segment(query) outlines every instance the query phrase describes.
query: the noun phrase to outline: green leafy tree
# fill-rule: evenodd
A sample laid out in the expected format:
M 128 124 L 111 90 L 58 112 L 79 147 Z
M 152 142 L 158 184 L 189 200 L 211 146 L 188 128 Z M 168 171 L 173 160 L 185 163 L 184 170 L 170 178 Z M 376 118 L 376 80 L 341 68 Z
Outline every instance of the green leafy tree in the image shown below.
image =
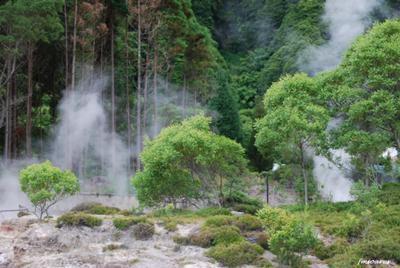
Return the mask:
M 210 118 L 199 115 L 186 120 L 181 123 L 165 128 L 153 141 L 148 141 L 141 155 L 141 159 L 144 166 L 144 170 L 136 174 L 132 181 L 137 193 L 137 197 L 142 204 L 152 206 L 164 203 L 171 203 L 175 205 L 181 199 L 200 199 L 211 193 L 214 200 L 217 196 L 220 203 L 223 198 L 224 189 L 232 186 L 236 179 L 246 173 L 246 161 L 244 157 L 244 149 L 237 143 L 225 137 L 214 134 L 210 129 Z
M 20 183 L 22 191 L 27 194 L 34 207 L 33 213 L 40 219 L 42 219 L 44 215 L 48 216 L 48 209 L 59 201 L 68 196 L 77 193 L 80 189 L 78 180 L 72 172 L 68 171 L 63 171 L 56 167 L 54 167 L 50 161 L 46 161 L 40 164 L 33 164 L 20 171 Z
M 287 76 L 283 78 L 278 82 L 274 83 L 267 92 L 264 100 L 266 115 L 261 119 L 257 123 L 256 145 L 259 151 L 266 156 L 272 156 L 275 161 L 289 164 L 294 163 L 301 165 L 301 176 L 304 182 L 304 195 L 305 203 L 308 204 L 308 180 L 311 174 L 307 174 L 307 165 L 308 165 L 306 152 L 309 147 L 314 148 L 317 152 L 322 149 L 321 143 L 324 139 L 329 116 L 327 109 L 319 104 L 319 100 L 317 88 L 315 82 L 305 74 L 297 74 L 293 76 Z
M 398 80 L 400 73 L 400 67 L 398 63 L 400 58 L 400 21 L 395 19 L 376 25 L 366 34 L 358 39 L 347 53 L 341 66 L 334 72 L 326 75 L 323 79 L 331 90 L 330 98 L 336 113 L 344 119 L 340 128 L 332 132 L 334 146 L 345 148 L 352 158 L 352 162 L 356 169 L 358 177 L 364 179 L 364 183 L 367 185 L 378 180 L 376 168 L 381 160 L 383 152 L 390 146 L 400 150 L 400 126 L 399 122 L 400 116 L 400 86 Z

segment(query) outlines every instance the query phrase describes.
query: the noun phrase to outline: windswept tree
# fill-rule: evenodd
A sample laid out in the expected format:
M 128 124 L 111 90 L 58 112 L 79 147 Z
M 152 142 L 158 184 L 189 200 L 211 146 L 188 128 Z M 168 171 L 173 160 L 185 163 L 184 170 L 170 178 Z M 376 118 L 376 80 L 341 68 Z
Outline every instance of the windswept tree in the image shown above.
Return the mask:
M 230 187 L 234 187 L 237 180 L 247 172 L 246 166 L 247 162 L 244 157 L 244 150 L 238 143 L 225 137 L 213 133 L 210 128 L 211 119 L 200 115 L 186 120 L 181 123 L 165 128 L 153 141 L 148 141 L 141 156 L 144 167 L 143 171 L 137 173 L 133 179 L 133 184 L 136 189 L 138 198 L 142 204 L 151 206 L 166 203 L 172 203 L 176 205 L 178 201 L 185 199 L 189 201 L 210 197 L 218 202 L 222 202 L 225 190 Z
M 281 80 L 273 84 L 266 94 L 264 101 L 266 115 L 257 122 L 256 146 L 261 153 L 267 156 L 271 156 L 276 161 L 280 163 L 297 164 L 301 165 L 301 175 L 304 182 L 304 196 L 305 204 L 308 204 L 308 180 L 310 176 L 307 166 L 307 150 L 313 148 L 318 152 L 320 148 L 320 141 L 323 140 L 329 117 L 328 111 L 319 102 L 317 87 L 313 79 L 304 74 L 295 74 L 297 75 L 283 77 Z

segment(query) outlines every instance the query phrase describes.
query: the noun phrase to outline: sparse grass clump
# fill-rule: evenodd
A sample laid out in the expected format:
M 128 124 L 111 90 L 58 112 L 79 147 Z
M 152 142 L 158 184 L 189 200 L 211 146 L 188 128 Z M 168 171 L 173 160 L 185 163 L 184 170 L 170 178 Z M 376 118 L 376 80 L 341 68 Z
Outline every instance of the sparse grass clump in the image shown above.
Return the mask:
M 82 212 L 70 212 L 60 216 L 57 220 L 57 225 L 58 227 L 69 226 L 85 226 L 93 228 L 93 227 L 100 226 L 102 223 L 102 219 L 99 218 Z
M 87 202 L 79 204 L 70 210 L 73 212 L 84 212 L 89 214 L 102 215 L 111 215 L 120 214 L 121 212 L 120 208 L 106 206 L 100 203 L 92 202 Z
M 250 264 L 256 261 L 257 259 L 264 251 L 260 246 L 246 241 L 240 241 L 235 243 L 227 244 L 219 244 L 211 248 L 207 253 L 208 256 L 213 258 L 224 265 L 230 267 L 236 267 L 247 264 Z
M 151 238 L 154 234 L 155 233 L 155 229 L 154 224 L 146 222 L 141 222 L 134 225 L 133 230 L 133 234 L 136 239 L 141 240 L 147 240 Z
M 262 230 L 263 224 L 262 226 L 262 222 L 256 217 L 251 215 L 244 215 L 242 216 L 236 217 L 236 219 L 234 223 L 240 230 L 245 231 L 253 231 Z
M 165 220 L 164 221 L 164 227 L 168 232 L 172 232 L 177 231 L 178 227 L 177 228 L 178 222 L 174 219 L 169 218 Z
M 120 230 L 126 230 L 132 226 L 141 223 L 147 223 L 148 221 L 149 220 L 145 217 L 141 216 L 135 217 L 136 216 L 131 216 L 129 217 L 121 217 L 113 219 L 113 224 L 115 227 L 116 228 Z

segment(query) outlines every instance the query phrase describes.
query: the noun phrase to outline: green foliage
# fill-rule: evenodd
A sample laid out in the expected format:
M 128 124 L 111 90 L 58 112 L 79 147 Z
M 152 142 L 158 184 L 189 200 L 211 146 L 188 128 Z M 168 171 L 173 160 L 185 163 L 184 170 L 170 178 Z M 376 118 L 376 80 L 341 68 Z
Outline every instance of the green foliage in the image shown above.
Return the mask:
M 146 222 L 140 222 L 133 226 L 133 234 L 136 239 L 141 240 L 147 240 L 151 238 L 154 234 L 155 233 L 155 229 L 154 224 Z
M 400 183 L 385 183 L 387 184 L 383 184 L 382 187 L 381 191 L 379 194 L 379 201 L 384 203 L 387 205 L 393 205 L 400 204 Z
M 219 244 L 211 248 L 207 253 L 207 255 L 213 258 L 224 265 L 230 267 L 235 267 L 247 264 L 250 264 L 256 261 L 257 257 L 262 254 L 264 250 L 259 246 L 255 244 L 252 244 L 246 241 L 243 241 L 230 244 Z
M 147 143 L 141 157 L 145 169 L 137 173 L 133 179 L 133 184 L 136 188 L 139 201 L 144 205 L 156 205 L 168 200 L 175 204 L 181 198 L 202 198 L 205 191 L 210 192 L 221 198 L 225 187 L 227 183 L 246 173 L 246 162 L 243 148 L 237 143 L 227 138 L 212 133 L 209 126 L 211 120 L 203 116 L 195 116 L 178 124 L 166 128 L 153 140 Z
M 102 219 L 82 212 L 69 212 L 57 218 L 57 225 L 58 227 L 69 226 L 86 226 L 92 228 L 99 226 L 102 224 Z
M 264 227 L 270 235 L 280 230 L 286 225 L 292 221 L 292 218 L 286 210 L 278 208 L 274 208 L 267 206 L 264 207 L 264 208 L 259 211 L 258 210 L 257 216 L 261 221 Z
M 272 156 L 276 162 L 288 164 L 294 163 L 300 165 L 301 175 L 305 185 L 308 186 L 307 161 L 305 153 L 306 146 L 312 146 L 317 152 L 325 149 L 321 145 L 325 138 L 325 132 L 329 119 L 329 115 L 327 109 L 323 106 L 319 104 L 318 90 L 316 84 L 311 78 L 304 74 L 295 74 L 297 75 L 284 77 L 278 82 L 273 84 L 266 94 L 264 100 L 266 115 L 257 122 L 256 146 L 261 153 L 266 156 Z M 306 204 L 309 196 L 305 196 Z
M 20 171 L 20 183 L 22 191 L 27 194 L 35 209 L 35 214 L 41 219 L 45 214 L 48 215 L 48 209 L 62 199 L 79 191 L 79 185 L 78 180 L 72 172 L 68 171 L 62 171 L 60 168 L 54 167 L 50 161 L 47 161 L 40 164 L 33 164 Z
M 270 245 L 271 251 L 275 253 L 279 258 L 283 262 L 285 262 L 292 266 L 297 265 L 301 260 L 297 254 L 301 255 L 308 252 L 310 249 L 314 248 L 317 242 L 317 239 L 313 231 L 311 226 L 301 221 L 296 220 L 291 222 L 283 227 L 281 230 L 277 231 L 271 236 Z
M 126 230 L 132 226 L 141 223 L 147 223 L 148 221 L 146 217 L 121 217 L 113 219 L 113 224 L 115 227 L 116 228 L 120 230 Z
M 352 186 L 351 193 L 354 198 L 362 205 L 366 207 L 371 207 L 376 206 L 379 200 L 378 198 L 380 191 L 379 186 L 376 184 L 371 185 L 370 187 L 366 186 L 361 182 L 360 181 L 355 183 Z

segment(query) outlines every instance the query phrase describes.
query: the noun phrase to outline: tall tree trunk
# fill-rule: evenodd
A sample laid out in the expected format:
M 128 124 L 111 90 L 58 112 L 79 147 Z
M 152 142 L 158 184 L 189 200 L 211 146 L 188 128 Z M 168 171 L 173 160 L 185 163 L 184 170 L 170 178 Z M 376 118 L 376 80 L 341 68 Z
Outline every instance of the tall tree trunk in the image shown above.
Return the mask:
M 11 77 L 12 73 L 12 65 L 11 60 L 12 59 L 8 58 L 6 63 L 7 67 L 7 78 L 8 76 L 6 91 L 5 113 L 5 125 L 4 146 L 4 159 L 6 163 L 7 163 L 10 156 L 9 153 L 10 143 L 9 145 L 11 133 L 10 132 L 10 108 L 11 104 L 10 95 L 12 83 Z
M 125 73 L 126 105 L 126 109 L 127 129 L 127 133 L 128 153 L 129 155 L 128 160 L 128 171 L 130 170 L 131 166 L 131 160 L 130 162 L 131 156 L 131 134 L 132 136 L 131 129 L 131 123 L 130 106 L 129 77 L 129 69 L 128 71 L 129 65 L 129 57 L 128 36 L 128 28 L 129 26 L 128 21 L 128 17 L 126 20 L 125 42 Z
M 72 61 L 71 80 L 71 90 L 74 91 L 75 89 L 76 63 L 76 57 L 77 31 L 77 26 L 78 8 L 78 4 L 77 0 L 75 0 L 74 7 L 74 21 L 73 38 L 73 42 Z
M 65 88 L 67 88 L 69 84 L 69 54 L 68 35 L 68 20 L 67 5 L 66 0 L 64 0 L 64 18 L 65 40 Z
M 136 161 L 137 159 L 136 168 L 137 170 L 141 170 L 141 164 L 139 155 L 141 151 L 141 145 L 142 141 L 141 132 L 142 134 L 141 127 L 141 5 L 140 0 L 137 1 L 138 15 L 138 26 L 137 24 L 138 32 L 137 42 L 138 46 L 138 53 L 137 58 L 138 56 L 137 65 L 137 102 L 136 106 L 137 110 L 136 115 L 136 126 L 137 130 L 136 139 L 137 152 Z
M 305 161 L 304 153 L 305 147 L 304 149 L 304 144 L 301 142 L 299 146 L 300 151 L 301 155 L 301 160 L 302 172 L 304 183 L 304 198 L 305 204 L 307 207 L 308 203 L 308 180 L 306 172 Z
M 114 171 L 115 164 L 115 138 L 116 132 L 115 101 L 115 68 L 114 41 L 114 21 L 112 18 L 111 25 L 111 140 L 111 145 L 112 173 L 113 177 L 114 176 L 115 169 Z
M 158 76 L 158 52 L 157 45 L 154 49 L 154 54 L 153 73 L 154 73 L 153 80 L 153 100 L 154 110 L 153 119 L 154 131 L 154 135 L 156 135 L 157 134 L 159 130 L 158 129 L 158 80 L 157 82 Z
M 143 117 L 142 122 L 143 126 L 142 128 L 142 132 L 146 133 L 147 121 L 147 112 L 148 86 L 148 75 L 149 77 L 148 70 L 150 62 L 150 55 L 149 48 L 146 53 L 146 57 L 144 73 L 144 79 L 143 98 Z
M 186 75 L 184 75 L 183 87 L 182 100 L 183 116 L 184 118 L 186 115 L 186 102 L 187 86 Z
M 17 82 L 16 75 L 13 75 L 12 94 L 12 131 L 14 138 L 12 141 L 12 152 L 11 157 L 15 159 L 17 158 L 17 142 L 18 142 L 16 134 L 17 128 Z
M 28 86 L 27 107 L 27 112 L 26 133 L 26 154 L 28 158 L 32 157 L 32 106 L 33 84 L 33 77 L 32 79 L 33 73 L 33 45 L 30 41 L 28 44 L 28 60 L 27 58 L 28 64 Z

